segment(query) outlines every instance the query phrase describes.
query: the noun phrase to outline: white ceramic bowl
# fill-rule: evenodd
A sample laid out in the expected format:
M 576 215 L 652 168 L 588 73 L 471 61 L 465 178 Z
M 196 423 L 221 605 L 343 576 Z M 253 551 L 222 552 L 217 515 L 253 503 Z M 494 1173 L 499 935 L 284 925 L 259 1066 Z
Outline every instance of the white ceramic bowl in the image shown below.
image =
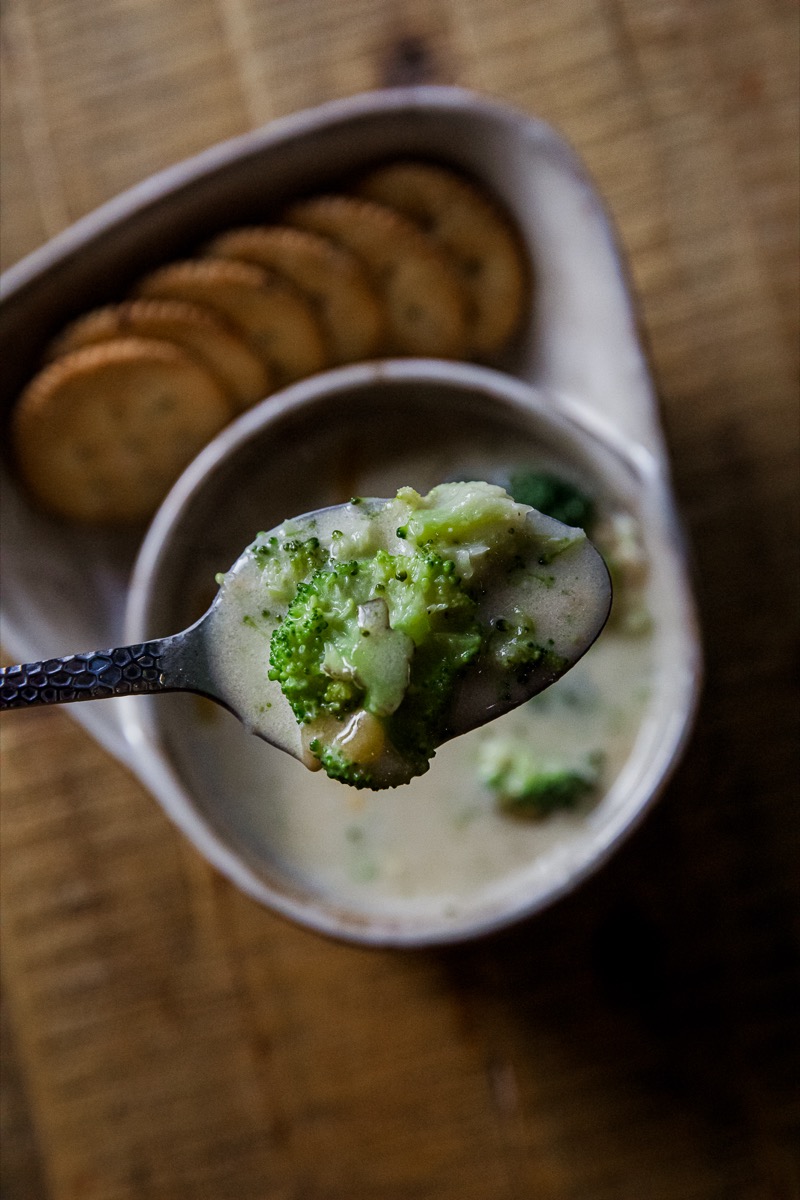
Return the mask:
M 693 709 L 697 677 L 697 644 L 680 540 L 660 461 L 623 440 L 610 426 L 542 389 L 533 389 L 499 372 L 469 365 L 421 360 L 401 360 L 343 368 L 308 380 L 250 411 L 227 429 L 192 464 L 161 509 L 144 542 L 133 577 L 125 636 L 133 644 L 188 626 L 205 608 L 215 572 L 226 569 L 259 528 L 269 528 L 287 516 L 341 499 L 341 473 L 355 452 L 370 474 L 387 483 L 381 494 L 408 482 L 424 490 L 442 478 L 452 478 L 478 454 L 502 463 L 521 458 L 568 460 L 590 490 L 611 506 L 634 514 L 643 533 L 657 611 L 653 641 L 654 685 L 643 705 L 641 723 L 627 760 L 599 804 L 551 845 L 490 878 L 439 890 L 436 871 L 409 896 L 403 889 L 351 887 L 315 872 L 282 833 L 288 793 L 308 808 L 305 818 L 314 821 L 314 783 L 304 768 L 254 739 L 226 712 L 199 712 L 195 698 L 184 695 L 128 698 L 116 702 L 139 773 L 177 823 L 207 858 L 256 899 L 313 928 L 357 941 L 398 945 L 422 945 L 461 939 L 489 931 L 542 908 L 597 866 L 637 821 L 663 785 L 683 741 Z M 370 799 L 372 819 L 413 810 L 401 789 Z M 330 847 L 333 856 L 351 815 L 352 795 L 339 786 Z M 434 793 L 447 768 L 435 759 L 430 773 Z M 401 829 L 388 851 L 408 854 Z
M 666 690 L 657 749 L 642 767 L 640 782 L 584 857 L 558 871 L 544 888 L 439 926 L 368 922 L 294 892 L 223 830 L 176 781 L 142 720 L 124 719 L 121 703 L 74 705 L 70 711 L 105 745 L 138 772 L 206 853 L 225 871 L 260 898 L 319 928 L 359 940 L 411 944 L 468 936 L 538 908 L 599 862 L 653 796 L 673 761 L 692 713 L 698 685 L 699 644 L 670 490 L 667 458 L 651 383 L 621 260 L 600 200 L 573 152 L 548 125 L 460 89 L 422 87 L 365 94 L 290 117 L 218 146 L 137 186 L 81 221 L 5 274 L 0 290 L 0 356 L 3 362 L 1 408 L 7 414 L 20 387 L 35 372 L 44 344 L 71 316 L 121 296 L 138 276 L 161 262 L 185 255 L 222 228 L 271 218 L 290 196 L 331 186 L 374 160 L 418 154 L 451 163 L 486 181 L 515 216 L 529 247 L 537 283 L 532 318 L 517 344 L 494 365 L 503 375 L 455 365 L 392 364 L 355 367 L 310 381 L 246 414 L 192 465 L 157 519 L 146 545 L 151 558 L 185 499 L 226 446 L 245 444 L 261 423 L 321 396 L 374 385 L 376 375 L 392 380 L 428 369 L 445 387 L 485 389 L 497 405 L 567 415 L 581 438 L 596 434 L 605 445 L 614 445 L 647 485 L 642 493 L 674 577 L 676 613 L 673 648 L 682 665 L 681 686 Z M 3 586 L 2 637 L 7 652 L 22 661 L 122 643 L 130 575 L 142 534 L 94 532 L 64 526 L 32 510 L 3 463 L 0 541 Z M 141 565 L 128 630 L 156 613 L 156 573 L 144 597 Z

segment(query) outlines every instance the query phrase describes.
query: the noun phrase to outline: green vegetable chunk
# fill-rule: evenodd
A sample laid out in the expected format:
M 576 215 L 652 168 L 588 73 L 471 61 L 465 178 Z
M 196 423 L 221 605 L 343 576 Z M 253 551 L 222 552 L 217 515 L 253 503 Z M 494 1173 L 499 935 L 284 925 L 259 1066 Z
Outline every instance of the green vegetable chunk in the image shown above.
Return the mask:
M 288 603 L 293 597 L 299 583 L 327 562 L 328 555 L 316 537 L 304 540 L 288 537 L 284 541 L 273 535 L 266 543 L 256 544 L 253 553 L 262 572 L 262 585 L 267 596 L 277 605 Z
M 546 472 L 530 470 L 514 472 L 510 478 L 508 491 L 516 502 L 530 506 L 568 526 L 589 529 L 594 521 L 594 506 L 591 500 L 576 487 L 562 479 Z
M 320 738 L 315 738 L 310 743 L 310 749 L 319 759 L 328 776 L 357 789 L 374 787 L 374 776 L 368 767 L 350 759 L 342 750 L 326 745 Z
M 543 645 L 538 641 L 534 623 L 524 614 L 518 612 L 514 620 L 505 619 L 495 622 L 495 631 L 489 641 L 489 649 L 495 662 L 519 682 L 523 682 L 537 669 L 557 673 L 565 666 L 565 659 L 554 652 L 551 646 Z
M 406 520 L 398 526 L 397 536 L 410 539 L 417 547 L 427 547 L 449 559 L 464 581 L 480 580 L 486 572 L 497 567 L 498 561 L 512 556 L 524 535 L 526 510 L 513 500 L 500 486 L 478 483 L 442 483 L 423 497 L 412 488 L 401 488 L 397 495 L 398 511 L 406 510 Z
M 458 676 L 480 649 L 482 637 L 475 618 L 475 602 L 463 589 L 450 562 L 431 552 L 397 556 L 379 550 L 372 559 L 339 562 L 315 572 L 307 583 L 299 584 L 283 622 L 271 637 L 269 678 L 278 681 L 299 723 L 307 724 L 329 716 L 340 720 L 359 707 L 382 721 L 388 740 L 408 764 L 409 777 L 424 772 L 443 732 L 442 725 Z M 365 765 L 348 760 L 345 750 L 326 747 L 320 738 L 310 744 L 328 773 L 355 786 L 371 786 L 372 777 Z
M 522 742 L 513 738 L 489 738 L 481 746 L 478 765 L 479 774 L 484 785 L 492 791 L 501 808 L 510 813 L 523 816 L 543 817 L 559 809 L 571 809 L 595 788 L 598 782 L 603 757 L 595 754 L 576 764 L 543 759 L 534 753 Z

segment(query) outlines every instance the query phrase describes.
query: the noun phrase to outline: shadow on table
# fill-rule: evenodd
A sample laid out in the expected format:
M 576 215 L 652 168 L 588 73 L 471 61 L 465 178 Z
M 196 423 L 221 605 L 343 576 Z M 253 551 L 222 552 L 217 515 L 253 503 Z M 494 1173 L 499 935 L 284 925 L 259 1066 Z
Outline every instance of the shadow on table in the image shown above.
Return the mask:
M 599 874 L 551 910 L 503 935 L 441 953 L 437 960 L 465 1023 L 491 1061 L 500 1108 L 524 1107 L 528 1099 L 553 1114 L 553 1126 L 571 1147 L 608 1166 L 615 1146 L 623 1163 L 639 1156 L 644 1184 L 649 1171 L 684 1172 L 685 1195 L 787 1197 L 800 1195 L 797 1113 L 800 1055 L 797 1033 L 800 1002 L 798 794 L 793 575 L 779 516 L 784 497 L 780 480 L 768 496 L 747 477 L 749 453 L 732 426 L 721 429 L 702 475 L 679 477 L 694 546 L 702 546 L 697 582 L 706 641 L 707 683 L 694 739 L 664 797 L 642 826 Z M 585 1194 L 598 1183 L 587 1174 Z

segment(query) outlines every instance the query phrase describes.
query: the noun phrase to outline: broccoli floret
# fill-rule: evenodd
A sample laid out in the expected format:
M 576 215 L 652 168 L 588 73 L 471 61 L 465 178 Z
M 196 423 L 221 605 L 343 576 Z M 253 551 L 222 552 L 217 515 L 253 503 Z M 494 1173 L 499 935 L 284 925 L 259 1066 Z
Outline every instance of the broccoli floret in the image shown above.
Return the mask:
M 365 690 L 344 673 L 335 676 L 323 671 L 323 661 L 329 640 L 332 621 L 338 616 L 341 625 L 342 606 L 339 594 L 341 579 L 354 564 L 338 564 L 332 570 L 315 572 L 309 582 L 297 585 L 294 598 L 281 625 L 273 631 L 270 646 L 270 662 L 269 679 L 278 681 L 298 721 L 302 724 L 310 722 L 322 714 L 341 716 L 361 704 Z
M 301 583 L 283 621 L 271 637 L 269 678 L 278 681 L 299 723 L 306 724 L 328 715 L 339 719 L 360 706 L 383 721 L 389 742 L 413 767 L 413 775 L 423 772 L 441 736 L 442 724 L 458 675 L 480 649 L 482 637 L 475 617 L 476 603 L 463 590 L 451 563 L 429 552 L 410 556 L 394 556 L 381 550 L 373 559 L 334 564 L 315 572 L 307 583 Z M 336 779 L 364 770 L 335 749 L 320 761 L 337 769 Z M 384 607 L 387 620 L 376 625 L 373 618 L 376 601 Z M 372 786 L 366 781 L 355 786 Z
M 268 538 L 261 534 L 250 550 L 261 571 L 261 583 L 270 600 L 277 606 L 288 604 L 294 596 L 299 584 L 327 562 L 328 555 L 316 537 L 303 540 L 295 537 L 273 535 Z
M 499 558 L 511 558 L 529 535 L 526 520 L 526 512 L 501 487 L 483 482 L 441 484 L 434 488 L 424 497 L 411 488 L 400 488 L 396 502 L 399 522 L 396 535 L 421 548 L 429 548 L 453 562 L 462 578 L 468 580 L 490 567 L 496 568 Z
M 482 781 L 494 794 L 501 809 L 511 814 L 541 818 L 557 810 L 574 808 L 579 801 L 592 792 L 597 785 L 603 758 L 595 753 L 579 764 L 541 758 L 520 741 L 512 738 L 488 738 L 482 745 L 479 752 L 479 773 Z
M 358 789 L 368 788 L 373 789 L 379 788 L 380 784 L 376 783 L 374 777 L 369 768 L 359 763 L 349 760 L 340 749 L 323 744 L 322 739 L 315 738 L 310 742 L 309 747 L 311 751 L 320 761 L 328 776 L 341 782 Z
M 453 563 L 430 550 L 410 555 L 393 556 L 381 550 L 375 557 L 375 593 L 385 596 L 389 610 L 391 627 L 409 635 L 417 648 L 433 633 L 457 634 L 474 628 L 476 603 L 462 587 Z
M 337 530 L 333 531 L 330 553 L 332 558 L 337 561 L 341 561 L 367 557 L 375 553 L 379 546 L 377 529 L 374 524 L 367 521 L 348 531 Z M 351 504 L 356 502 L 352 499 Z
M 508 491 L 516 502 L 527 505 L 567 525 L 588 530 L 591 526 L 595 516 L 593 502 L 575 486 L 549 473 L 532 470 L 514 472 L 510 478 Z
M 564 668 L 566 660 L 554 652 L 551 646 L 541 644 L 537 639 L 535 627 L 532 621 L 523 614 L 518 613 L 516 619 L 501 619 L 495 622 L 494 632 L 489 641 L 489 650 L 495 662 L 505 671 L 509 673 L 522 685 L 535 670 L 556 673 Z

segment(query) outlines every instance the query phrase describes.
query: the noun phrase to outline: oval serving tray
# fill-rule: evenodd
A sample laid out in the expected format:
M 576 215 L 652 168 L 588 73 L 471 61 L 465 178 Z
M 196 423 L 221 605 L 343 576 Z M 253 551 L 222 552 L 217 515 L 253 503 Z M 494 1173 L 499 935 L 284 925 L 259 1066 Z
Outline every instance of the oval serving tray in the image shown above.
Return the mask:
M 419 87 L 367 93 L 296 114 L 220 145 L 156 175 L 91 213 L 5 273 L 0 282 L 0 353 L 4 366 L 0 403 L 5 419 L 19 390 L 36 370 L 43 346 L 66 321 L 89 308 L 122 297 L 131 283 L 148 269 L 189 252 L 217 231 L 242 223 L 267 220 L 292 196 L 327 187 L 374 161 L 404 155 L 426 156 L 459 167 L 484 180 L 513 214 L 527 242 L 535 274 L 535 300 L 530 324 L 514 349 L 492 365 L 577 410 L 587 426 L 609 427 L 626 443 L 628 455 L 658 476 L 661 501 L 680 547 L 680 534 L 670 488 L 668 461 L 653 388 L 620 253 L 601 200 L 576 155 L 550 126 L 495 102 L 457 88 Z M 16 488 L 8 463 L 2 463 L 0 549 L 2 556 L 2 642 L 16 660 L 37 660 L 87 646 L 121 644 L 129 577 L 143 533 L 96 532 L 67 527 L 35 512 Z M 136 770 L 136 753 L 126 737 L 115 704 L 74 706 L 70 711 L 106 747 Z M 690 603 L 683 649 L 699 681 L 699 641 Z

